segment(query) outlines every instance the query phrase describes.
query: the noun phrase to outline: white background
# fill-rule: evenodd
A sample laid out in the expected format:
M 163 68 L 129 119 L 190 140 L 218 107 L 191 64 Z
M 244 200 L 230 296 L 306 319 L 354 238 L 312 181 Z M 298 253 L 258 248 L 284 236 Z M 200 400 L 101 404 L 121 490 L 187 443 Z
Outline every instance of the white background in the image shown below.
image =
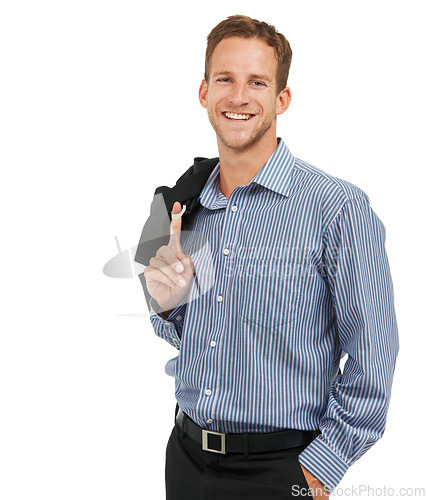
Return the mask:
M 192 163 L 194 156 L 217 156 L 215 135 L 196 94 L 203 75 L 206 36 L 217 23 L 231 14 L 244 14 L 274 24 L 289 40 L 294 54 L 289 79 L 293 99 L 289 110 L 278 119 L 278 132 L 295 156 L 362 188 L 387 229 L 386 246 L 392 273 L 401 346 L 395 374 L 391 403 L 384 437 L 349 470 L 338 487 L 426 487 L 424 472 L 424 354 L 425 345 L 424 242 L 425 98 L 423 2 L 361 1 L 219 1 L 204 3 L 73 0 L 28 2 L 2 1 L 0 14 L 1 132 L 2 300 L 0 364 L 0 496 L 2 500 L 23 499 L 164 499 L 164 453 L 174 420 L 174 380 L 165 374 L 164 365 L 179 352 L 153 333 L 138 277 L 117 280 L 103 275 L 103 265 L 118 252 L 115 236 L 123 252 L 137 244 L 156 186 L 171 185 Z

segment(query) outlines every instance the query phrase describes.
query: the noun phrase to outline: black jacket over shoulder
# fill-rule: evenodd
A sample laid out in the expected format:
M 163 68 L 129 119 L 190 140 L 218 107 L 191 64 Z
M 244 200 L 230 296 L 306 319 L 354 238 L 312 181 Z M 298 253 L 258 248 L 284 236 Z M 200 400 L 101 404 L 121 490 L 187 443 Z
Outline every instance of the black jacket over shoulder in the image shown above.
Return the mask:
M 175 187 L 161 186 L 156 188 L 150 210 L 150 214 L 143 228 L 134 258 L 135 262 L 148 266 L 151 258 L 155 256 L 158 249 L 169 242 L 170 234 L 171 211 L 176 200 L 187 207 L 182 217 L 182 232 L 196 214 L 199 204 L 199 196 L 208 178 L 219 160 L 218 157 L 209 159 L 201 157 L 196 157 L 193 164 L 176 182 Z M 139 276 L 148 305 L 151 297 L 146 286 L 145 276 L 142 272 Z

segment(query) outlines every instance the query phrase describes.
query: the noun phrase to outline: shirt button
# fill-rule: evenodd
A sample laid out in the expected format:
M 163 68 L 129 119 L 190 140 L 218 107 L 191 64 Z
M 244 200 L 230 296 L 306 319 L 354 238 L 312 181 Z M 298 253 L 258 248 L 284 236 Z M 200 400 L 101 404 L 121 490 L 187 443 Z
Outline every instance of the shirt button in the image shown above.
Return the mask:
M 223 301 L 223 298 L 220 294 L 217 298 L 218 303 L 219 302 Z
M 176 318 L 177 321 L 180 321 L 182 318 L 179 314 Z
M 168 326 L 172 326 L 172 323 L 166 321 L 165 324 Z
M 223 253 L 226 255 L 228 255 L 230 253 L 229 249 L 224 249 Z
M 216 346 L 216 342 L 215 341 L 211 341 L 210 345 L 212 346 L 210 347 L 215 347 Z
M 213 421 L 212 419 L 208 419 L 207 422 L 208 423 L 210 424 L 214 422 Z
M 231 210 L 233 211 L 231 212 L 236 212 L 238 208 L 237 207 L 235 204 L 234 206 L 232 206 Z
M 212 391 L 209 389 L 208 388 L 205 392 L 206 395 L 209 396 L 211 395 Z

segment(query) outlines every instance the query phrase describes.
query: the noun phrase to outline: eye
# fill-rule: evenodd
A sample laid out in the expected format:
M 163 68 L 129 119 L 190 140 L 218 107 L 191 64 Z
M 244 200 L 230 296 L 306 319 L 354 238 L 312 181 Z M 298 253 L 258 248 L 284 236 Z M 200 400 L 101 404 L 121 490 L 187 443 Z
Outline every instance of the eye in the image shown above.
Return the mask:
M 264 83 L 259 81 L 252 82 L 256 85 L 254 86 L 265 86 L 265 85 Z
M 220 78 L 216 81 L 220 82 L 225 81 L 229 81 L 229 78 L 223 77 L 225 78 Z

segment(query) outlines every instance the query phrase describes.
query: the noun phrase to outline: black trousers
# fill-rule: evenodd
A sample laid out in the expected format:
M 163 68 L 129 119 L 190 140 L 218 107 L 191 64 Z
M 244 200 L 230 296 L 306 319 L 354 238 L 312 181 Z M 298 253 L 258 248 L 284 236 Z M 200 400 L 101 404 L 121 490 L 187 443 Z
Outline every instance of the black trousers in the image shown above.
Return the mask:
M 166 447 L 165 479 L 167 500 L 290 500 L 311 498 L 309 488 L 298 459 L 298 455 L 304 450 L 307 445 L 301 447 L 269 452 L 217 454 L 202 450 L 201 445 L 188 436 L 175 424 Z

